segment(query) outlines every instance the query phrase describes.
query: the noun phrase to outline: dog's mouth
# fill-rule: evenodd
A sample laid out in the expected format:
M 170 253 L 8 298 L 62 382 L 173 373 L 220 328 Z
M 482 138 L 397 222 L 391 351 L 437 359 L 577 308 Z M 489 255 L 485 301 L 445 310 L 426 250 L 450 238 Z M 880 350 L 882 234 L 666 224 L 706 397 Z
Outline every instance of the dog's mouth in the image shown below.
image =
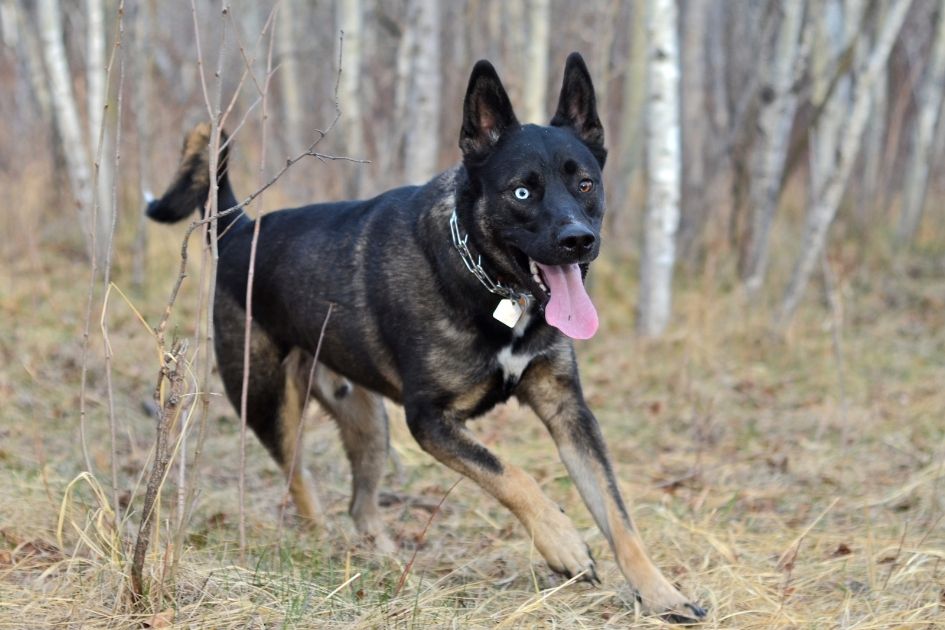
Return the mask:
M 543 307 L 546 322 L 568 336 L 575 339 L 589 339 L 596 333 L 599 324 L 598 315 L 584 285 L 582 265 L 577 263 L 557 265 L 543 264 L 520 252 L 516 252 L 520 263 L 527 261 L 526 267 L 532 293 Z

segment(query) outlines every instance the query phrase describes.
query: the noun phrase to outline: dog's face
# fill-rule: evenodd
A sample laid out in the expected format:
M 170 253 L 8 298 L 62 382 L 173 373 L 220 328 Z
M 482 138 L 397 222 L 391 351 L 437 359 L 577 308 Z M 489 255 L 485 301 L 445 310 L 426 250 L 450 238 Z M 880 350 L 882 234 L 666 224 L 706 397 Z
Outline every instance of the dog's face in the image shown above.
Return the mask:
M 460 145 L 475 196 L 472 225 L 483 253 L 496 265 L 506 281 L 535 295 L 545 311 L 547 321 L 575 339 L 590 337 L 597 328 L 597 316 L 582 284 L 588 265 L 599 253 L 604 200 L 601 170 L 607 153 L 603 145 L 603 129 L 596 111 L 594 89 L 581 56 L 574 52 L 567 60 L 558 108 L 549 126 L 519 125 L 508 97 L 492 65 L 482 60 L 474 67 L 466 95 Z

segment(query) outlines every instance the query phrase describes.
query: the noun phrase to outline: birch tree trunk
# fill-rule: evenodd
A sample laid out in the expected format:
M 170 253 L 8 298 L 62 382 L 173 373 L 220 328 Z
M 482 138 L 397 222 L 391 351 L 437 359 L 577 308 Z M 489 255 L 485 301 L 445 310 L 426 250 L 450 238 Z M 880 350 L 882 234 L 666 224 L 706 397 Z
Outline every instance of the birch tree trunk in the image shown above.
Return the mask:
M 283 111 L 285 118 L 283 126 L 286 146 L 291 148 L 286 154 L 291 154 L 301 146 L 308 146 L 310 133 L 303 131 L 303 105 L 299 90 L 300 80 L 298 58 L 298 41 L 296 37 L 297 30 L 295 24 L 298 18 L 296 0 L 281 0 L 277 22 L 279 50 L 280 54 L 279 75 L 279 85 Z M 345 56 L 347 60 L 350 46 L 349 35 L 346 30 L 345 43 Z M 350 112 L 350 106 L 345 109 Z
M 8 11 L 13 13 L 13 30 L 22 36 L 22 43 L 25 47 L 25 64 L 34 96 L 43 120 L 54 124 L 49 86 L 43 60 L 43 51 L 35 29 L 24 11 L 14 2 L 10 2 Z
M 154 20 L 154 0 L 145 0 L 137 6 L 134 24 L 134 100 L 135 120 L 138 150 L 139 188 L 142 202 L 145 206 L 154 197 L 150 187 L 151 157 L 153 130 L 151 106 L 153 96 L 152 83 L 154 77 L 150 25 Z M 144 212 L 139 212 L 134 245 L 132 265 L 132 284 L 139 291 L 145 283 L 148 240 L 148 218 Z
M 543 124 L 549 116 L 547 109 L 547 97 L 550 15 L 550 0 L 531 0 L 529 4 L 528 19 L 529 36 L 526 48 L 526 67 L 524 91 L 524 102 L 525 110 L 524 121 Z
M 631 200 L 635 191 L 633 184 L 639 171 L 642 160 L 644 145 L 644 111 L 646 92 L 647 46 L 646 24 L 644 6 L 638 3 L 633 3 L 630 8 L 629 25 L 629 57 L 626 61 L 623 83 L 620 133 L 616 151 L 619 168 L 619 174 L 612 199 L 620 200 L 619 212 L 612 210 L 604 216 L 613 233 L 617 234 L 618 216 L 629 213 Z
M 104 15 L 102 0 L 86 0 L 87 34 L 87 51 L 86 70 L 87 80 L 88 130 L 91 138 L 97 138 L 103 119 L 106 99 L 105 88 L 105 40 Z
M 339 25 L 344 34 L 342 46 L 341 95 L 341 104 L 342 118 L 340 122 L 345 142 L 345 151 L 348 156 L 358 159 L 364 158 L 364 145 L 363 124 L 359 90 L 361 75 L 363 20 L 361 0 L 338 0 L 338 15 Z M 362 170 L 358 168 L 348 169 L 346 176 L 346 194 L 350 197 L 359 197 L 362 186 Z
M 863 152 L 863 166 L 860 189 L 856 206 L 856 218 L 860 226 L 865 226 L 876 216 L 877 210 L 881 207 L 880 202 L 885 196 L 884 181 L 884 174 L 882 170 L 883 154 L 888 128 L 887 124 L 889 77 L 888 68 L 884 67 L 874 86 L 869 117 L 870 123 L 865 133 Z
M 705 151 L 709 128 L 706 123 L 708 71 L 706 37 L 712 0 L 693 0 L 683 7 L 681 19 L 683 24 L 680 56 L 682 80 L 680 89 L 682 118 L 681 122 L 682 144 L 686 158 L 683 162 L 682 177 L 681 213 L 678 239 L 681 253 L 687 249 L 682 242 L 683 236 L 692 231 L 690 226 L 703 224 L 708 207 L 705 185 Z
M 933 162 L 933 153 L 935 130 L 945 91 L 945 7 L 940 3 L 938 8 L 937 27 L 927 69 L 919 91 L 918 113 L 913 124 L 911 150 L 905 173 L 903 205 L 898 228 L 897 237 L 900 246 L 910 243 L 914 238 L 920 223 L 927 190 L 930 167 Z
M 103 0 L 86 0 L 87 24 L 87 60 L 86 64 L 89 150 L 93 152 L 93 214 L 96 218 L 98 234 L 97 243 L 104 247 L 105 237 L 111 231 L 113 211 L 111 201 L 112 186 L 114 174 L 112 160 L 102 158 L 111 154 L 111 133 L 105 124 L 105 113 L 107 101 L 105 59 L 105 25 Z M 100 253 L 104 253 L 105 249 L 99 249 Z
M 409 92 L 407 99 L 407 120 L 405 142 L 405 177 L 409 183 L 422 183 L 434 175 L 437 169 L 439 124 L 441 104 L 441 80 L 439 34 L 440 28 L 440 4 L 438 0 L 409 0 L 408 5 L 408 27 L 416 30 L 412 40 L 413 46 L 410 63 Z
M 794 87 L 798 64 L 804 63 L 801 42 L 806 2 L 796 0 L 782 4 L 782 16 L 774 49 L 763 74 L 769 80 L 761 89 L 761 101 L 754 147 L 754 157 L 750 162 L 749 197 L 751 215 L 739 262 L 740 274 L 749 292 L 754 294 L 762 286 L 767 266 L 769 235 L 780 196 L 785 160 L 799 97 Z
M 775 324 L 783 328 L 790 322 L 813 270 L 825 245 L 827 233 L 841 201 L 848 178 L 857 154 L 870 109 L 872 87 L 888 61 L 890 52 L 906 16 L 912 0 L 903 0 L 893 4 L 885 15 L 875 44 L 855 73 L 851 109 L 842 113 L 845 122 L 839 126 L 840 131 L 835 153 L 829 163 L 821 163 L 816 156 L 812 171 L 821 173 L 820 185 L 813 189 L 800 254 L 795 266 Z M 842 98 L 842 93 L 834 91 L 829 99 Z
M 670 318 L 672 277 L 675 258 L 675 240 L 679 219 L 680 178 L 681 172 L 679 90 L 679 63 L 677 37 L 677 9 L 675 0 L 649 0 L 647 22 L 648 43 L 647 90 L 647 120 L 646 125 L 648 182 L 637 328 L 642 335 L 650 337 L 659 335 L 666 327 Z
M 83 136 L 63 42 L 62 17 L 58 0 L 38 0 L 37 9 L 44 59 L 50 82 L 50 92 L 56 124 L 65 149 L 64 153 L 75 205 L 78 211 L 81 229 L 86 239 L 87 252 L 90 257 L 95 254 L 93 242 L 99 247 L 103 247 L 105 238 L 93 239 L 95 228 L 92 215 L 93 200 L 89 153 Z

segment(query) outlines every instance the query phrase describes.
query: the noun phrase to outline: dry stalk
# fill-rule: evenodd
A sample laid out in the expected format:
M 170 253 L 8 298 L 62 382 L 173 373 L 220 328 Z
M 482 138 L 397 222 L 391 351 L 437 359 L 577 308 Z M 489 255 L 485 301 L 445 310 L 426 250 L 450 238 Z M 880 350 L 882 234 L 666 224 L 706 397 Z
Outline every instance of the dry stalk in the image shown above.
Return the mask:
M 335 304 L 330 302 L 322 325 L 314 353 L 308 376 L 302 411 L 293 442 L 293 448 L 290 458 L 290 463 L 286 478 L 286 485 L 279 517 L 277 529 L 277 539 L 282 541 L 282 528 L 284 520 L 285 508 L 290 492 L 291 480 L 294 474 L 298 451 L 301 446 L 304 431 L 304 421 L 311 397 L 311 390 L 326 329 Z
M 461 482 L 463 478 L 459 477 L 444 494 L 430 515 L 426 523 L 417 540 L 416 546 L 399 579 L 393 594 L 392 598 L 396 598 L 401 591 L 416 559 L 418 551 L 433 520 L 437 515 L 446 499 L 455 487 Z
M 116 526 L 117 530 L 121 519 L 121 507 L 119 501 L 117 438 L 117 420 L 115 410 L 112 374 L 112 350 L 109 338 L 107 315 L 108 299 L 104 299 L 100 323 L 103 337 L 110 446 L 112 492 Z M 115 175 L 119 172 L 124 74 L 124 54 L 120 54 L 123 32 L 124 0 L 120 0 L 117 12 L 117 32 L 107 68 L 105 88 L 107 95 L 110 85 L 112 68 L 116 55 L 119 55 L 119 76 L 117 92 L 115 134 L 115 150 L 112 171 Z M 103 279 L 106 295 L 111 282 L 111 264 L 118 209 L 117 197 L 118 176 L 112 177 L 111 220 L 107 241 L 103 273 Z M 106 120 L 103 114 L 99 143 L 99 155 L 102 151 Z M 96 162 L 95 169 L 97 174 L 100 166 Z
M 250 357 L 254 276 L 256 255 L 262 216 L 264 211 L 261 194 L 259 208 L 253 227 L 253 233 L 251 241 L 246 293 L 246 312 L 244 334 L 243 367 L 240 402 L 239 472 L 238 477 L 238 524 L 240 555 L 241 561 L 245 553 L 246 540 L 245 525 L 245 486 L 246 440 L 248 396 L 250 369 Z M 261 150 L 259 170 L 260 185 L 264 184 L 264 177 L 266 157 L 266 128 L 268 112 L 268 93 L 272 71 L 272 55 L 274 39 L 270 30 L 265 81 L 261 89 L 250 68 L 250 73 L 258 90 L 261 91 L 262 106 L 261 117 Z M 252 67 L 247 63 L 247 69 Z
M 157 506 L 161 486 L 169 463 L 167 444 L 169 422 L 179 411 L 184 391 L 184 357 L 187 347 L 186 341 L 174 341 L 170 352 L 163 352 L 162 362 L 153 396 L 158 409 L 154 458 L 144 498 L 142 517 L 134 550 L 131 569 L 132 593 L 135 603 L 140 604 L 145 593 L 143 577 L 143 569 L 145 557 L 151 538 L 153 513 Z M 163 331 L 160 332 L 159 346 L 163 348 L 164 344 Z
M 845 447 L 848 437 L 850 425 L 849 420 L 843 345 L 842 335 L 843 317 L 842 306 L 839 299 L 836 279 L 830 266 L 825 247 L 822 251 L 822 264 L 825 294 L 830 308 L 831 318 L 832 348 L 835 362 L 840 399 L 842 428 L 841 429 L 841 448 Z M 821 419 L 815 437 L 815 441 L 820 441 L 824 433 L 826 422 L 826 414 Z

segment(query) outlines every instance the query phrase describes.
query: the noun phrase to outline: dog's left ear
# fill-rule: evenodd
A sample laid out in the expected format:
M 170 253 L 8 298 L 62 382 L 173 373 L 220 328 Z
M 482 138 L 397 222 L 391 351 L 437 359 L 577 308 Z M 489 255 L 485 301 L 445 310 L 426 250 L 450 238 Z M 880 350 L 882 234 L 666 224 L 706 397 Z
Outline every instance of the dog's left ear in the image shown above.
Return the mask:
M 567 56 L 562 87 L 556 112 L 551 121 L 552 126 L 571 128 L 592 152 L 603 167 L 607 152 L 604 146 L 604 130 L 596 110 L 596 98 L 590 75 L 582 56 L 576 51 Z

